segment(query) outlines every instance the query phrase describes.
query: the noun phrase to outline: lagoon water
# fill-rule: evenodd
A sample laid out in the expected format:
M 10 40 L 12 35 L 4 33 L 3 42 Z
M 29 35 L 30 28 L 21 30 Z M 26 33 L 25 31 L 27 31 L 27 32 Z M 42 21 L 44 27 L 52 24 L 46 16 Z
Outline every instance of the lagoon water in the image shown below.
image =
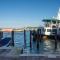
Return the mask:
M 30 36 L 30 32 L 28 30 L 26 33 L 26 49 L 24 49 L 24 53 L 38 53 L 41 54 L 39 53 L 43 54 L 44 53 L 49 54 L 47 53 L 51 54 L 49 53 L 54 54 L 60 54 L 60 42 L 58 40 L 57 45 L 57 49 L 53 48 L 55 47 L 54 41 L 55 42 L 54 40 L 43 40 L 40 42 L 39 43 L 39 49 L 37 49 L 37 45 L 36 47 L 37 42 L 33 42 L 33 39 L 32 42 L 32 49 L 30 49 L 30 43 L 29 45 L 30 38 L 29 34 Z M 24 48 L 24 32 L 14 32 L 14 39 L 15 47 Z M 7 37 L 11 37 L 11 33 L 9 32 L 3 32 L 3 36 L 4 38 Z

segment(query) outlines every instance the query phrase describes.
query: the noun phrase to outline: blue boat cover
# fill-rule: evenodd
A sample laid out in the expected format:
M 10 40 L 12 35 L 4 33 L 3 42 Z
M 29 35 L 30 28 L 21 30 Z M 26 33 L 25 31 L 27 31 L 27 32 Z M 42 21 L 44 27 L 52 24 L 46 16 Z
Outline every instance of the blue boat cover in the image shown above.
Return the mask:
M 1 40 L 0 41 L 0 47 L 4 46 L 9 43 L 9 41 L 12 39 L 9 37 L 7 37 Z

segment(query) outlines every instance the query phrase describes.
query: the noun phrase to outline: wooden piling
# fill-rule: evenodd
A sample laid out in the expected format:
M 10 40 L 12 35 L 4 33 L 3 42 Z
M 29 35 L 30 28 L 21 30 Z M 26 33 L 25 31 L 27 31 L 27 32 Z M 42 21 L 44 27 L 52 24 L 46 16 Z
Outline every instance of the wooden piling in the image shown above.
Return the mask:
M 38 36 L 38 40 L 41 41 L 42 36 L 41 35 L 41 29 L 38 29 L 37 32 Z
M 24 30 L 24 48 L 26 48 L 26 30 Z
M 12 31 L 11 34 L 11 46 L 14 46 L 14 31 Z
M 39 49 L 39 30 L 37 30 L 37 49 Z
M 57 49 L 57 35 L 55 35 L 55 49 Z
M 4 32 L 0 31 L 0 41 L 3 37 L 3 33 Z M 0 43 L 0 47 L 1 45 L 3 43 Z
M 37 40 L 37 49 L 39 49 L 39 40 Z
M 56 29 L 55 36 L 55 49 L 57 49 L 57 31 Z
M 32 41 L 31 34 L 32 36 L 32 31 L 30 29 L 30 48 L 32 48 Z
M 2 37 L 3 39 L 3 33 L 4 32 L 0 31 L 0 41 L 1 39 Z
M 36 32 L 37 31 L 33 30 L 33 41 L 36 41 Z

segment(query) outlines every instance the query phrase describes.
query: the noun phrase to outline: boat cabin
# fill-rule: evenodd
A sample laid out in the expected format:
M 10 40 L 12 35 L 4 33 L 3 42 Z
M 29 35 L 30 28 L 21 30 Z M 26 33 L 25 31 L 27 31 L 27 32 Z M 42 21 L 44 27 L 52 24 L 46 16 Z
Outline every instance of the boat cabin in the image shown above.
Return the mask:
M 60 20 L 56 19 L 45 19 L 43 20 L 44 24 L 44 30 L 45 30 L 44 34 L 47 35 L 52 35 L 59 34 L 60 30 Z
M 56 19 L 45 19 L 43 20 L 45 27 L 56 28 L 60 26 L 60 20 Z

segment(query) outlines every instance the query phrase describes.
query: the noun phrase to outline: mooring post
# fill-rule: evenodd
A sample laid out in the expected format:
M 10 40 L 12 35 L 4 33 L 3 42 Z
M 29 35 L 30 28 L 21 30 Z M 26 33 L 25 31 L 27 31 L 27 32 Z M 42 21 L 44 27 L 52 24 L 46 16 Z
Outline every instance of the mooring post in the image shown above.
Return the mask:
M 14 46 L 14 31 L 12 29 L 11 36 L 12 34 L 11 39 L 11 46 Z
M 37 49 L 39 49 L 39 40 L 37 40 Z
M 37 49 L 39 49 L 39 30 L 37 30 Z
M 41 41 L 41 29 L 38 29 L 39 41 Z
M 36 32 L 37 31 L 33 30 L 33 41 L 36 41 Z
M 31 34 L 32 36 L 32 31 L 30 29 L 30 48 L 32 48 L 32 41 Z
M 55 49 L 57 49 L 57 35 L 55 35 Z
M 0 31 L 0 41 L 3 37 L 3 31 Z M 1 45 L 3 43 L 0 43 L 0 47 Z
M 26 48 L 26 30 L 24 30 L 24 48 Z
M 0 41 L 1 39 L 2 37 L 3 39 L 3 31 L 0 31 Z
M 39 37 L 40 41 L 41 43 L 42 36 L 42 32 L 40 28 L 40 35 L 39 33 L 40 37 L 40 39 Z

